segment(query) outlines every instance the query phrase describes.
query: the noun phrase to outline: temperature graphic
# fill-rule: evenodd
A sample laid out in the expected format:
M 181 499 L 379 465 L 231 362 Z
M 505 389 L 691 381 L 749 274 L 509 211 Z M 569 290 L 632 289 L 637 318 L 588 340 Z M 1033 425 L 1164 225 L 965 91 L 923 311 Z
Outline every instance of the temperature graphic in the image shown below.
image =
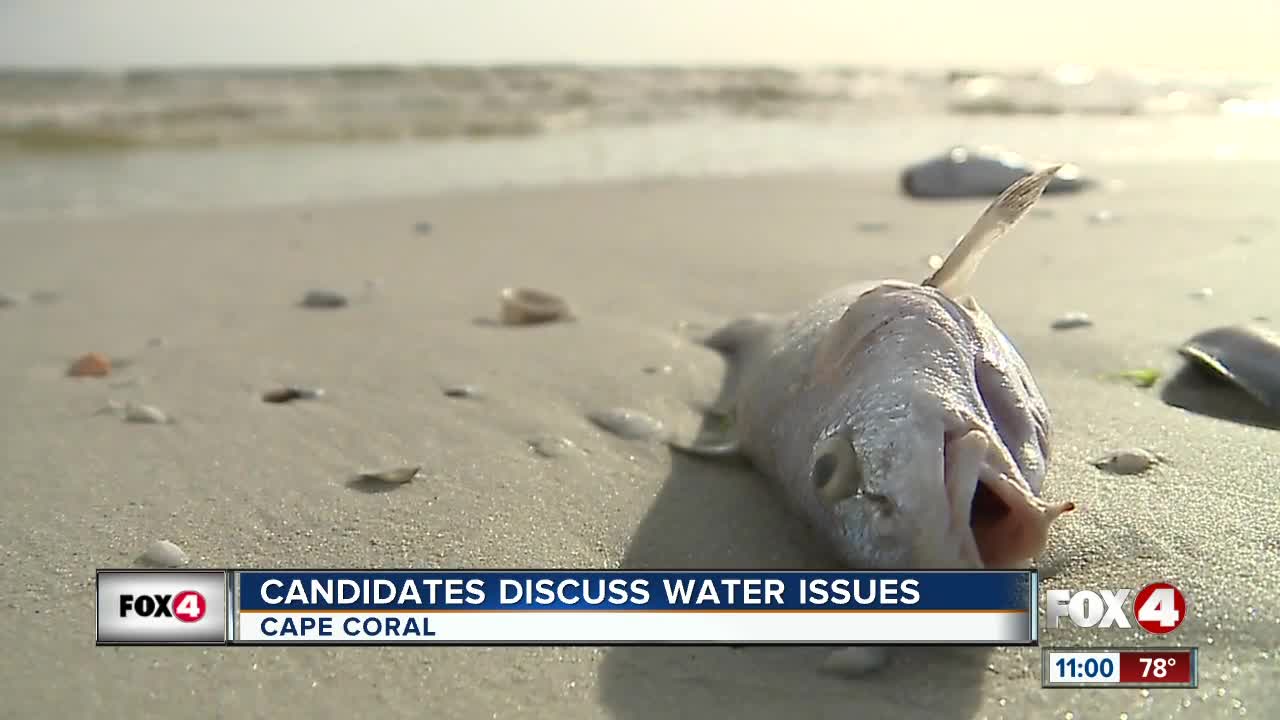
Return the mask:
M 1197 686 L 1197 648 L 1045 648 L 1042 657 L 1042 685 L 1047 688 L 1118 687 L 1182 687 L 1193 688 Z

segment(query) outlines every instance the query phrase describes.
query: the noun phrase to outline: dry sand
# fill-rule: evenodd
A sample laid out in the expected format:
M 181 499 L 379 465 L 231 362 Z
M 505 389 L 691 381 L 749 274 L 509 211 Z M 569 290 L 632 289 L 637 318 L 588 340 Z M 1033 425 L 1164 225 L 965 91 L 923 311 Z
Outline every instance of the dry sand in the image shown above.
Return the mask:
M 986 202 L 915 203 L 898 196 L 893 176 L 806 176 L 659 182 L 438 196 L 358 205 L 17 223 L 0 226 L 0 290 L 59 290 L 59 302 L 0 308 L 0 451 L 6 493 L 0 507 L 1 716 L 10 717 L 652 717 L 1224 717 L 1280 715 L 1280 527 L 1277 430 L 1186 412 L 1161 402 L 1162 393 L 1203 403 L 1205 390 L 1138 389 L 1099 379 L 1102 373 L 1152 365 L 1171 371 L 1182 365 L 1171 348 L 1197 330 L 1262 314 L 1280 318 L 1273 282 L 1280 257 L 1275 167 L 1226 165 L 1103 169 L 1127 182 L 1127 190 L 1043 200 L 1051 216 L 1031 217 L 988 258 L 976 281 L 976 296 L 1024 352 L 1057 418 L 1048 497 L 1080 501 L 1083 509 L 1060 523 L 1041 562 L 1045 588 L 1124 587 L 1171 579 L 1189 596 L 1193 615 L 1169 642 L 1203 648 L 1199 690 L 1041 690 L 1038 649 L 902 651 L 890 672 L 853 680 L 817 674 L 822 649 L 182 649 L 93 647 L 94 568 L 128 566 L 154 539 L 169 538 L 187 550 L 195 567 L 808 567 L 823 563 L 759 477 L 741 469 L 674 457 L 662 446 L 608 436 L 583 419 L 587 411 L 614 406 L 636 407 L 684 430 L 697 425 L 694 405 L 715 396 L 723 363 L 686 339 L 685 321 L 705 328 L 747 311 L 789 309 L 847 281 L 879 277 L 921 278 Z M 518 329 L 493 326 L 500 287 L 527 284 L 565 294 L 580 316 L 574 323 Z M 1168 461 L 1146 476 L 1105 476 L 1088 461 L 1124 445 L 1151 448 Z M 352 472 L 422 462 L 423 478 L 393 492 L 365 494 L 346 486 Z M 373 295 L 342 310 L 310 312 L 295 305 L 307 288 L 328 287 L 360 295 L 366 279 L 381 282 Z M 91 349 L 135 360 L 109 379 L 65 378 L 68 361 Z M 176 416 L 174 425 L 133 425 L 96 412 L 110 400 L 147 402 Z M 320 401 L 269 406 L 256 393 L 282 382 L 322 386 L 330 395 Z M 1156 644 L 1142 636 L 1047 630 L 1044 644 Z M 569 437 L 582 451 L 551 459 L 531 453 L 526 440 L 546 434 Z M 1068 309 L 1089 312 L 1096 326 L 1063 332 L 1048 327 Z M 451 382 L 483 386 L 482 399 L 447 399 L 440 389 Z M 1110 224 L 1087 221 L 1101 208 L 1116 213 Z M 1188 296 L 1203 285 L 1217 290 L 1208 301 Z

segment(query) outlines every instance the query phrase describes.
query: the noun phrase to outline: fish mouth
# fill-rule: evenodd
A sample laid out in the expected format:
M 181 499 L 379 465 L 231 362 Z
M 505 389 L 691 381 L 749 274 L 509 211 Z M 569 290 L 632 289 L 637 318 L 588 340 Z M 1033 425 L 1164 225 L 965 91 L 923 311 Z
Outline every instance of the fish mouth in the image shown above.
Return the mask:
M 1022 477 L 996 471 L 987 463 L 992 446 L 985 433 L 974 430 L 946 444 L 944 482 L 951 510 L 952 530 L 960 544 L 962 553 L 971 564 L 987 568 L 1010 568 L 1019 566 L 1038 555 L 1046 545 L 1049 526 L 1061 515 L 1074 509 L 1074 502 L 1049 503 L 1035 495 Z

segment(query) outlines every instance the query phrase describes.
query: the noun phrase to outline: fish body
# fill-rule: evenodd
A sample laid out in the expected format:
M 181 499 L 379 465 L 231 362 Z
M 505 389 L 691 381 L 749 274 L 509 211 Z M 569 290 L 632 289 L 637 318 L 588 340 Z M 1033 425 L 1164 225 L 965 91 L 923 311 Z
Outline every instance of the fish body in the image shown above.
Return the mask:
M 753 315 L 736 321 L 709 336 L 706 344 L 724 354 L 728 367 L 719 410 L 731 419 L 731 440 L 704 454 L 740 454 L 771 480 L 845 566 L 869 569 L 1014 567 L 1025 563 L 1043 548 L 1051 522 L 1074 505 L 1041 500 L 1050 455 L 1051 415 L 1030 371 L 1011 342 L 964 289 L 985 251 L 1029 210 L 1057 169 L 1051 168 L 1016 181 L 988 208 L 932 277 L 921 283 L 891 280 L 853 284 L 828 294 L 806 308 L 782 315 Z

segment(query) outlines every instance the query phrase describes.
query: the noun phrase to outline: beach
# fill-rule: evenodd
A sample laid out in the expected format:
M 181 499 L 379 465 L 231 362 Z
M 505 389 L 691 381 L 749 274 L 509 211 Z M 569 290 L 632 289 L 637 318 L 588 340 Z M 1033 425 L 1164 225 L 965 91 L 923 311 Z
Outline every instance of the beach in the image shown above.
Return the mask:
M 1274 203 L 1279 164 L 1242 160 L 1093 165 L 1089 171 L 1118 182 L 1081 195 L 1051 196 L 986 258 L 973 293 L 1025 356 L 1055 417 L 1046 498 L 1077 501 L 1080 510 L 1058 522 L 1038 563 L 1044 588 L 1136 587 L 1164 579 L 1187 594 L 1191 616 L 1172 639 L 1118 632 L 1106 644 L 1199 646 L 1198 690 L 1041 690 L 1039 648 L 898 650 L 889 671 L 854 679 L 817 673 L 823 648 L 94 648 L 94 569 L 131 566 L 152 541 L 167 538 L 188 552 L 191 567 L 650 568 L 809 568 L 826 562 L 762 477 L 743 467 L 675 456 L 662 443 L 611 436 L 585 418 L 589 412 L 620 406 L 646 412 L 679 433 L 698 427 L 700 406 L 716 396 L 724 363 L 695 337 L 743 313 L 791 310 L 846 282 L 879 278 L 922 279 L 988 201 L 915 202 L 899 194 L 896 174 L 884 170 L 776 173 L 737 178 L 645 179 L 475 190 L 269 207 L 157 210 L 104 217 L 13 218 L 0 223 L 0 291 L 58 295 L 0 309 L 0 442 L 8 492 L 0 508 L 4 717 L 540 717 L 553 718 L 742 717 L 1072 718 L 1269 717 L 1280 713 L 1280 490 L 1272 467 L 1280 447 L 1276 429 L 1170 406 L 1210 407 L 1228 390 L 1176 383 L 1179 343 L 1205 328 L 1280 316 L 1271 282 L 1280 259 L 1280 217 Z M 573 321 L 517 328 L 496 324 L 500 289 L 528 286 L 563 295 L 575 312 Z M 1143 476 L 1109 476 L 1090 461 L 1127 446 L 1148 448 L 1164 460 Z M 348 484 L 355 472 L 421 464 L 419 478 L 391 492 L 366 493 Z M 91 350 L 128 361 L 104 378 L 67 378 L 68 363 Z M 102 408 L 129 400 L 163 409 L 172 424 L 128 424 Z M 320 400 L 264 404 L 261 392 L 283 385 L 324 387 Z M 1103 644 L 1099 632 L 1044 628 L 1043 646 Z M 318 311 L 297 304 L 314 287 L 347 293 L 350 306 Z M 1147 366 L 1164 372 L 1156 387 L 1139 388 L 1104 376 Z M 1061 332 L 1049 326 L 1066 311 L 1087 311 L 1095 325 Z M 534 452 L 529 442 L 550 436 L 570 440 L 554 458 Z M 446 397 L 446 386 L 476 385 L 476 397 Z

